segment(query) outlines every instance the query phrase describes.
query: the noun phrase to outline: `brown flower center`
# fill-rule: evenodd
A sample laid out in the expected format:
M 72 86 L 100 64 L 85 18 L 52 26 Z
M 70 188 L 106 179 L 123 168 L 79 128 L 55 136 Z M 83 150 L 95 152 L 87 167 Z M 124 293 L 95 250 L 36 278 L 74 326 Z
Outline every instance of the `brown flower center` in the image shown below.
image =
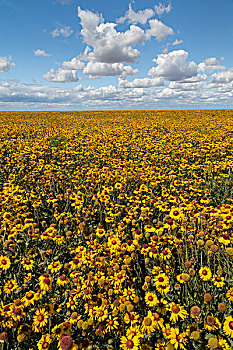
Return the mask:
M 215 320 L 213 316 L 207 316 L 207 321 L 206 322 L 209 326 L 213 326 L 215 324 Z
M 33 298 L 33 293 L 32 292 L 28 292 L 26 295 L 26 299 L 30 300 L 31 299 Z
M 39 314 L 37 317 L 37 319 L 40 323 L 41 322 L 44 320 L 44 315 L 43 314 Z
M 50 279 L 48 278 L 44 278 L 43 281 L 44 284 L 49 285 L 50 283 Z
M 128 349 L 132 349 L 134 346 L 134 342 L 131 340 L 127 340 L 126 342 L 126 346 Z
M 177 314 L 179 313 L 180 309 L 181 308 L 177 305 L 173 305 L 171 309 L 172 313 Z
M 144 325 L 146 326 L 150 326 L 152 323 L 152 321 L 150 317 L 146 317 L 144 320 Z

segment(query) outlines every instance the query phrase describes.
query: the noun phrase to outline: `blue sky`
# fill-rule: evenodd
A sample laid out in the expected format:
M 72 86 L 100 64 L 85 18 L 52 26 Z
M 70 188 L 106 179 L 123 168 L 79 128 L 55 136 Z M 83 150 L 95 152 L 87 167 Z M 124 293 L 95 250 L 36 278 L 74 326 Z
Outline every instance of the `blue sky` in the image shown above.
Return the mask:
M 97 109 L 176 109 L 209 108 L 233 108 L 233 0 L 150 0 L 146 1 L 138 0 L 130 2 L 123 0 L 114 1 L 54 0 L 31 1 L 27 0 L 0 0 L 0 110 L 74 110 Z

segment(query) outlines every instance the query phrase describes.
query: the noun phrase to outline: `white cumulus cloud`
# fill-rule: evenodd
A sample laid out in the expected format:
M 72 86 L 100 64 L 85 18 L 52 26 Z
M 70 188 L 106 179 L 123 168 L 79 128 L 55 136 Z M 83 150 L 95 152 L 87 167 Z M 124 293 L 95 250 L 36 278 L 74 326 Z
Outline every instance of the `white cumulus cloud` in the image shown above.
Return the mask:
M 11 62 L 12 61 L 12 57 L 10 56 L 0 56 L 0 72 L 6 72 L 10 70 L 10 69 L 15 67 L 15 63 Z
M 78 15 L 81 20 L 81 24 L 82 28 L 81 33 L 85 42 L 89 48 L 93 47 L 93 50 L 87 53 L 85 59 L 88 61 L 92 61 L 108 63 L 117 63 L 121 62 L 132 63 L 138 58 L 140 57 L 140 53 L 137 49 L 133 48 L 134 45 L 145 42 L 146 38 L 144 30 L 137 26 L 131 25 L 129 30 L 123 32 L 119 32 L 114 28 L 118 25 L 115 23 L 104 23 L 101 15 L 93 13 L 89 11 L 82 10 L 79 6 L 78 11 Z
M 129 8 L 124 16 L 118 19 L 117 21 L 118 23 L 122 23 L 126 21 L 127 19 L 128 23 L 131 23 L 135 24 L 137 23 L 146 24 L 148 19 L 154 16 L 155 12 L 152 9 L 148 8 L 144 10 L 140 10 L 137 12 L 134 11 L 131 4 L 129 4 Z
M 45 51 L 40 49 L 36 49 L 35 51 L 34 49 L 34 55 L 37 56 L 42 56 L 47 57 L 52 55 L 45 52 Z
M 147 37 L 149 38 L 152 36 L 157 37 L 155 38 L 159 41 L 165 40 L 166 39 L 168 35 L 173 35 L 173 29 L 167 26 L 163 23 L 160 21 L 156 19 L 153 19 L 149 21 L 150 27 L 146 32 Z
M 78 57 L 75 57 L 73 58 L 69 61 L 64 61 L 62 64 L 62 68 L 66 70 L 81 70 L 85 67 L 85 63 L 79 60 Z
M 152 60 L 157 63 L 157 67 L 152 67 L 149 71 L 147 75 L 160 77 L 172 81 L 177 81 L 185 79 L 190 78 L 197 75 L 197 66 L 194 61 L 188 62 L 187 61 L 188 56 L 188 52 L 181 50 L 176 50 L 165 54 L 161 54 L 157 56 L 159 58 Z
M 163 79 L 159 78 L 137 78 L 130 82 L 128 80 L 119 78 L 118 83 L 118 87 L 121 88 L 145 88 L 163 86 L 164 84 L 164 83 Z
M 124 65 L 121 63 L 113 63 L 93 62 L 88 62 L 86 67 L 83 70 L 83 74 L 88 74 L 95 77 L 98 76 L 126 76 L 133 75 L 137 73 L 138 73 L 138 69 L 134 69 L 130 66 L 128 65 Z
M 212 75 L 212 82 L 218 84 L 227 84 L 232 82 L 233 80 L 233 67 L 229 69 L 228 70 L 216 73 Z
M 224 69 L 225 67 L 220 65 L 220 63 L 215 57 L 211 57 L 204 60 L 204 62 L 201 62 L 198 66 L 199 71 L 206 72 L 204 71 L 211 73 L 215 70 Z
M 77 76 L 77 71 L 75 70 L 69 70 L 61 68 L 59 68 L 56 72 L 52 67 L 47 73 L 43 75 L 43 79 L 52 82 L 76 82 L 80 79 Z

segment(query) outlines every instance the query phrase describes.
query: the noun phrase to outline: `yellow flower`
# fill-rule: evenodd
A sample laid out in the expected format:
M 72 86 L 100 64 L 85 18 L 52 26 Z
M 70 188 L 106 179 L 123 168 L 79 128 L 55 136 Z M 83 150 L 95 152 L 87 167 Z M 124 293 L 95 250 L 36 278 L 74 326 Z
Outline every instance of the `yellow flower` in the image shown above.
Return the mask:
M 58 278 L 56 283 L 61 286 L 65 286 L 64 285 L 69 283 L 70 281 L 70 280 L 65 274 L 61 274 L 63 275 L 59 276 L 59 278 Z
M 40 289 L 44 291 L 47 291 L 52 288 L 52 280 L 51 276 L 47 273 L 44 273 L 43 275 L 39 277 L 40 285 Z
M 134 289 L 129 287 L 126 289 L 124 289 L 123 293 L 123 297 L 124 295 L 127 299 L 128 300 L 133 300 L 135 298 L 136 294 Z
M 52 341 L 52 336 L 48 334 L 44 334 L 41 338 L 39 342 L 37 344 L 39 350 L 42 350 L 49 349 L 50 344 Z
M 122 336 L 121 339 L 121 343 L 120 347 L 124 350 L 130 350 L 128 349 L 134 350 L 138 350 L 139 348 L 140 343 L 140 339 L 139 337 L 135 335 L 136 336 L 131 336 L 129 335 L 128 337 Z
M 187 312 L 184 308 L 184 307 L 174 303 L 173 301 L 170 305 L 171 316 L 170 317 L 170 321 L 172 321 L 176 323 L 178 321 L 179 317 L 183 320 L 183 319 L 187 317 L 188 313 Z
M 160 256 L 162 259 L 162 260 L 166 261 L 166 260 L 171 258 L 172 254 L 170 249 L 166 248 L 167 249 L 164 249 L 160 255 Z
M 181 349 L 187 349 L 186 346 L 186 345 L 188 341 L 185 333 L 180 333 L 178 328 L 171 328 L 171 332 L 169 336 L 170 342 L 173 346 L 176 349 L 180 348 Z
M 156 325 L 154 321 L 154 319 L 153 315 L 151 311 L 150 310 L 145 318 L 144 316 L 144 319 L 142 323 L 142 331 L 146 333 L 148 334 L 146 335 L 148 335 L 153 332 L 155 331 Z
M 211 270 L 207 267 L 206 266 L 201 268 L 200 267 L 199 274 L 200 278 L 205 281 L 207 281 L 211 279 L 212 275 Z
M 156 305 L 157 305 L 158 301 L 158 299 L 155 293 L 149 292 L 148 291 L 145 295 L 145 301 L 148 306 L 153 307 Z
M 233 287 L 231 287 L 226 294 L 226 297 L 229 299 L 227 300 L 233 301 Z
M 233 338 L 233 317 L 229 316 L 228 317 L 227 316 L 223 325 L 223 329 L 226 334 L 232 338 Z
M 215 286 L 219 287 L 223 287 L 225 284 L 224 279 L 225 278 L 217 275 L 214 275 L 212 279 L 211 280 L 214 284 Z
M 117 320 L 117 317 L 112 317 L 112 315 L 109 315 L 108 319 L 104 322 L 106 322 L 106 328 L 104 332 L 105 333 L 113 331 L 113 330 L 118 328 L 119 324 Z
M 175 207 L 177 208 L 172 208 L 169 214 L 170 217 L 175 220 L 178 221 L 184 218 L 184 215 L 181 209 L 182 208 Z
M 45 326 L 48 321 L 49 316 L 47 312 L 46 313 L 45 308 L 40 308 L 42 309 L 38 309 L 33 317 L 33 323 L 32 325 L 35 332 L 40 332 L 41 328 Z
M 169 278 L 165 275 L 167 274 L 162 273 L 158 274 L 158 275 L 154 277 L 154 281 L 156 286 L 159 285 L 163 284 L 164 285 L 169 285 Z
M 10 269 L 9 268 L 11 264 L 11 262 L 9 258 L 1 255 L 0 258 L 0 268 L 2 268 L 4 270 Z
M 221 324 L 217 317 L 212 316 L 214 315 L 210 315 L 206 317 L 204 321 L 204 328 L 210 331 L 214 331 L 221 328 Z
M 7 282 L 6 283 L 4 286 L 4 292 L 8 294 L 9 294 L 14 290 L 18 288 L 18 285 L 16 281 L 12 279 Z
M 22 259 L 21 263 L 26 270 L 32 270 L 32 269 L 34 266 L 34 261 L 30 259 L 26 258 L 23 258 L 23 261 Z
M 27 292 L 25 296 L 22 299 L 22 300 L 24 303 L 25 307 L 26 307 L 32 304 L 33 305 L 35 301 L 35 293 L 34 291 L 30 291 L 28 292 Z
M 54 262 L 49 265 L 48 264 L 48 269 L 51 270 L 51 273 L 55 273 L 59 271 L 62 267 L 62 264 L 58 261 L 56 261 Z

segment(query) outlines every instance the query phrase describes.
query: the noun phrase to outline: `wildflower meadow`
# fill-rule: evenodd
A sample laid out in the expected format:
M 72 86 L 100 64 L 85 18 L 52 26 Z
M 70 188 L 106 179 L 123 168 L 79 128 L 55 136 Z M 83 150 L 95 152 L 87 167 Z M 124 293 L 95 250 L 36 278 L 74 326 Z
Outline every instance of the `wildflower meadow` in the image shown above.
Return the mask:
M 180 111 L 113 111 L 57 112 L 0 112 L 0 119 L 0 319 L 0 350 L 80 350 L 180 350 L 210 349 L 233 350 L 233 110 L 184 110 Z

